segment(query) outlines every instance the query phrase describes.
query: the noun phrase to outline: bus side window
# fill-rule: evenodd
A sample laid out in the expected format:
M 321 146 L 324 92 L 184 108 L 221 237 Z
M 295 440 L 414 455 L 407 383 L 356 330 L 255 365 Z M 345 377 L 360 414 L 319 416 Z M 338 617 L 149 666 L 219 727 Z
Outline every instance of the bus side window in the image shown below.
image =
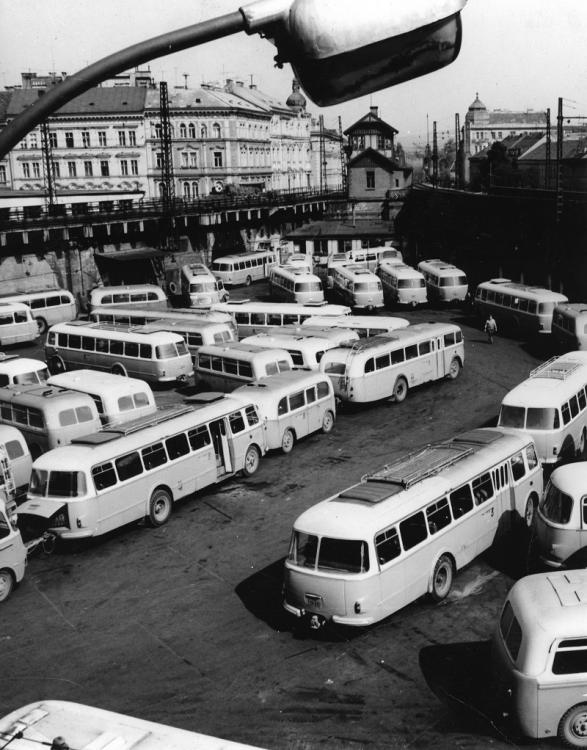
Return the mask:
M 563 422 L 565 425 L 569 423 L 571 419 L 570 408 L 568 401 L 567 403 L 562 404 L 562 410 L 561 408 Z
M 579 411 L 579 407 L 577 398 L 578 397 L 574 396 L 570 398 L 569 402 L 572 418 L 574 418 L 578 415 Z
M 255 407 L 253 406 L 246 406 L 245 412 L 249 426 L 253 426 L 259 424 L 259 416 Z
M 529 470 L 534 469 L 538 464 L 538 460 L 536 452 L 534 445 L 527 445 L 526 448 L 526 456 Z
M 316 392 L 315 387 L 311 387 L 311 388 L 306 389 L 306 401 L 308 404 L 312 403 L 316 401 Z
M 392 527 L 376 535 L 375 542 L 377 558 L 380 565 L 387 563 L 401 554 L 401 549 L 398 532 L 396 528 Z
M 172 460 L 188 454 L 191 451 L 186 436 L 183 432 L 179 434 L 165 439 L 165 443 L 170 460 Z
M 470 511 L 473 507 L 473 501 L 470 486 L 467 484 L 450 493 L 450 504 L 452 509 L 453 517 L 457 519 Z
M 232 434 L 237 434 L 245 430 L 245 425 L 244 418 L 241 412 L 237 411 L 229 415 L 229 421 L 230 427 Z
M 584 497 L 582 500 L 582 516 L 583 528 L 587 528 L 587 498 Z
M 443 528 L 449 525 L 451 521 L 451 517 L 447 498 L 444 498 L 434 503 L 433 503 L 426 508 L 426 517 L 427 517 L 430 534 L 434 534 Z
M 553 674 L 578 674 L 587 673 L 587 638 L 561 640 L 558 646 L 553 661 L 552 670 Z
M 166 463 L 168 461 L 162 441 L 144 448 L 141 452 L 145 469 L 150 470 Z
M 365 373 L 369 373 L 374 371 L 375 367 L 374 358 L 371 358 L 366 361 L 365 366 Z
M 288 409 L 288 406 L 287 397 L 284 397 L 279 401 L 278 406 L 278 415 L 282 415 L 287 413 Z
M 13 460 L 20 457 L 24 455 L 24 450 L 21 444 L 16 440 L 9 440 L 4 446 L 9 459 Z
M 428 534 L 424 514 L 421 510 L 400 522 L 400 532 L 403 548 L 407 551 L 421 542 L 426 539 Z
M 121 457 L 115 460 L 115 463 L 119 479 L 122 481 L 129 479 L 142 473 L 143 471 L 143 467 L 138 452 L 134 452 Z
M 117 482 L 117 478 L 112 463 L 109 462 L 104 464 L 96 466 L 92 468 L 92 476 L 96 490 L 99 491 L 114 486 Z
M 587 400 L 585 394 L 585 390 L 581 389 L 577 395 L 578 400 L 581 411 L 584 410 L 587 404 Z
M 486 473 L 481 476 L 473 480 L 472 486 L 476 504 L 479 505 L 486 501 L 494 495 L 490 473 Z
M 525 470 L 524 461 L 522 453 L 518 453 L 510 460 L 511 466 L 512 474 L 514 481 L 521 479 L 525 474 Z
M 198 450 L 211 444 L 211 437 L 207 425 L 201 426 L 189 431 L 188 436 L 189 442 L 192 450 Z

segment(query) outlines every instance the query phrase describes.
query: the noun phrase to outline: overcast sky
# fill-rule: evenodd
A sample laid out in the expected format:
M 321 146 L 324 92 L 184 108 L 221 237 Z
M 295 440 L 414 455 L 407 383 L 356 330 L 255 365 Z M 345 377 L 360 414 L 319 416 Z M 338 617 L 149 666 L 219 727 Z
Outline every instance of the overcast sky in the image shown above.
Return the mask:
M 587 115 L 587 0 L 469 0 L 462 13 L 463 41 L 459 58 L 448 67 L 410 82 L 341 105 L 320 109 L 309 102 L 308 108 L 314 115 L 323 114 L 327 125 L 336 126 L 340 114 L 344 130 L 367 112 L 370 105 L 378 105 L 380 116 L 399 130 L 399 139 L 408 149 L 414 142 L 424 142 L 434 120 L 442 137 L 453 136 L 455 112 L 463 118 L 477 91 L 488 109 L 544 110 L 549 106 L 554 123 L 558 97 L 563 97 L 565 116 Z M 64 71 L 71 74 L 113 52 L 159 34 L 238 10 L 240 0 L 0 0 L 0 88 L 20 82 L 20 72 L 33 71 L 42 74 Z M 184 85 L 184 73 L 189 74 L 188 87 L 237 77 L 284 101 L 291 90 L 292 72 L 288 65 L 281 71 L 273 66 L 274 47 L 266 40 L 241 33 L 149 63 L 156 80 L 166 80 L 170 86 Z M 392 4 L 403 0 L 380 0 Z

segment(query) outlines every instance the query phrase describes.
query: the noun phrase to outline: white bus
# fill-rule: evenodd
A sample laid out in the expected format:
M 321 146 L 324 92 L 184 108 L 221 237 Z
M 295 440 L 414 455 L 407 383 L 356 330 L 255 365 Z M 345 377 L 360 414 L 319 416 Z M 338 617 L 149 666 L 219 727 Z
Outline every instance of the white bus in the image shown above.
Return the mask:
M 81 539 L 100 535 L 146 517 L 152 526 L 160 526 L 169 520 L 174 502 L 241 472 L 247 477 L 256 472 L 265 449 L 264 431 L 255 406 L 245 404 L 217 394 L 210 394 L 210 402 L 199 407 L 189 406 L 171 407 L 127 423 L 80 437 L 70 445 L 50 451 L 34 461 L 27 499 L 19 508 L 19 523 L 23 531 L 41 525 L 62 539 Z
M 423 275 L 426 282 L 428 300 L 432 302 L 445 303 L 462 302 L 466 300 L 468 292 L 468 281 L 465 273 L 455 266 L 437 258 L 419 262 L 417 268 Z
M 385 300 L 392 304 L 416 306 L 427 303 L 427 294 L 426 283 L 423 273 L 403 263 L 389 263 L 383 260 L 377 269 L 377 273 L 381 281 Z
M 312 256 L 304 253 L 293 253 L 286 256 L 283 262 L 283 265 L 294 267 L 300 267 L 305 269 L 312 274 L 313 268 L 313 263 Z
M 174 319 L 179 318 L 199 323 L 206 322 L 231 323 L 236 334 L 236 328 L 231 313 L 205 309 L 175 308 L 168 310 L 151 310 L 138 305 L 134 307 L 114 307 L 96 308 L 89 313 L 88 317 L 90 321 L 124 326 L 141 325 L 157 320 Z
M 254 281 L 261 280 L 267 278 L 272 267 L 279 262 L 279 250 L 263 250 L 255 252 L 227 255 L 213 260 L 211 267 L 212 273 L 226 285 L 233 285 L 244 284 L 248 286 Z
M 101 423 L 95 403 L 89 395 L 51 386 L 46 385 L 14 386 L 0 388 L 0 422 L 18 429 L 23 435 L 28 445 L 33 459 L 52 448 L 69 444 L 75 438 L 100 429 Z
M 159 286 L 151 284 L 137 284 L 122 286 L 103 286 L 92 289 L 89 294 L 90 311 L 97 307 L 116 305 L 119 306 L 140 305 L 146 308 L 166 310 L 169 306 L 166 294 Z
M 540 459 L 544 464 L 554 464 L 562 458 L 570 458 L 584 453 L 587 441 L 587 352 L 570 352 L 562 356 L 553 358 L 531 371 L 529 377 L 506 394 L 502 401 L 498 421 L 499 426 L 529 434 L 535 441 Z
M 351 249 L 347 254 L 349 262 L 365 264 L 370 271 L 375 271 L 380 262 L 391 260 L 403 261 L 402 252 L 398 249 L 390 246 L 379 246 L 375 247 Z
M 286 454 L 291 452 L 296 442 L 310 434 L 319 431 L 330 433 L 334 426 L 336 414 L 335 396 L 329 379 L 320 373 L 312 372 L 290 371 L 274 375 L 261 381 L 252 382 L 233 391 L 231 397 L 253 401 L 257 407 L 266 431 L 267 449 L 279 449 Z
M 48 373 L 46 363 L 40 360 L 1 353 L 0 356 L 0 387 L 11 385 L 40 384 L 47 381 Z
M 302 305 L 310 303 L 319 303 L 324 301 L 324 294 L 321 280 L 305 268 L 297 266 L 291 266 L 274 265 L 271 270 L 269 276 L 270 293 L 275 299 L 287 302 L 294 302 Z
M 0 456 L 4 452 L 8 464 L 12 473 L 15 490 L 15 499 L 17 503 L 26 496 L 28 488 L 32 464 L 32 458 L 26 441 L 21 431 L 15 427 L 5 424 L 0 424 Z
M 88 394 L 95 402 L 102 424 L 110 426 L 129 421 L 155 412 L 157 408 L 152 390 L 145 380 L 127 377 L 110 373 L 86 369 L 82 369 L 50 376 L 47 382 L 50 385 Z
M 17 302 L 25 304 L 31 309 L 31 313 L 37 324 L 40 334 L 44 334 L 50 326 L 60 322 L 74 320 L 77 315 L 77 306 L 76 301 L 72 293 L 64 289 L 51 289 L 35 292 L 23 293 L 1 297 L 0 302 Z
M 359 402 L 369 402 L 390 398 L 399 403 L 405 399 L 409 389 L 426 382 L 447 377 L 455 380 L 463 367 L 465 356 L 462 332 L 458 326 L 447 323 L 428 323 L 410 326 L 396 331 L 392 334 L 376 336 L 328 350 L 320 361 L 320 370 L 328 375 L 332 380 L 336 395 L 344 401 Z
M 352 308 L 365 310 L 371 312 L 384 306 L 382 285 L 378 276 L 361 264 L 355 263 L 348 263 L 335 266 L 332 270 L 332 291 L 342 302 Z
M 70 748 L 74 750 L 160 750 L 245 750 L 262 750 L 253 746 L 189 731 L 77 703 L 53 700 L 43 700 L 19 708 L 0 719 L 0 743 L 11 750 L 37 750 L 41 747 L 63 750 Z
M 552 318 L 551 332 L 555 347 L 562 351 L 577 350 L 587 350 L 587 303 L 580 303 L 574 303 L 556 304 L 553 311 Z
M 149 332 L 144 326 L 126 327 L 80 321 L 54 325 L 49 331 L 45 346 L 46 359 L 51 374 L 57 374 L 68 369 L 90 368 L 138 378 L 157 383 L 167 383 L 187 380 L 193 373 L 192 359 L 184 340 L 180 335 L 166 331 Z
M 393 613 L 427 593 L 437 601 L 444 599 L 450 591 L 455 573 L 492 545 L 505 520 L 520 528 L 528 506 L 535 506 L 542 490 L 542 472 L 531 438 L 493 428 L 480 428 L 411 453 L 362 478 L 360 482 L 311 507 L 295 520 L 288 556 L 285 563 L 284 608 L 292 614 L 311 618 L 311 626 L 318 626 L 328 621 L 344 625 L 367 626 Z
M 17 524 L 17 516 L 15 503 L 11 493 L 12 478 L 3 455 L 0 459 L 2 466 L 2 475 L 0 489 L 0 603 L 5 601 L 11 594 L 16 584 L 20 582 L 24 576 L 27 560 L 27 551 Z M 2 735 L 0 723 L 0 741 L 3 747 L 7 746 Z
M 33 343 L 38 339 L 40 335 L 37 323 L 32 316 L 30 308 L 23 303 L 15 302 L 0 302 L 0 346 L 10 346 L 22 343 Z
M 287 351 L 291 356 L 294 367 L 315 370 L 319 370 L 319 364 L 326 350 L 340 346 L 340 342 L 328 338 L 327 334 L 321 337 L 320 332 L 308 328 L 304 331 L 303 327 L 289 329 L 282 332 L 277 328 L 274 332 L 257 334 L 242 339 L 241 343 L 260 347 L 266 349 L 278 349 Z M 348 334 L 344 334 L 344 341 L 349 341 Z M 350 333 L 355 333 L 355 340 L 359 339 L 355 331 Z
M 212 306 L 212 310 L 231 314 L 237 327 L 239 338 L 266 331 L 268 327 L 287 325 L 300 325 L 308 318 L 315 315 L 328 316 L 342 316 L 350 314 L 350 308 L 345 306 L 322 303 L 311 305 L 300 305 L 293 303 L 257 302 L 249 299 L 216 304 Z
M 495 318 L 500 331 L 525 332 L 532 334 L 539 333 L 550 333 L 555 305 L 567 302 L 567 298 L 563 295 L 544 288 L 531 286 L 513 282 L 509 279 L 497 278 L 477 285 L 474 301 L 475 311 L 483 321 L 490 314 Z
M 409 321 L 403 318 L 390 316 L 376 315 L 375 316 L 363 315 L 327 316 L 318 315 L 305 319 L 302 323 L 302 328 L 326 327 L 335 329 L 342 328 L 356 331 L 360 338 L 364 338 L 377 335 L 391 333 L 396 330 L 408 327 Z
M 178 291 L 172 281 L 169 285 L 169 289 L 172 294 L 180 294 L 190 307 L 199 308 L 209 308 L 213 303 L 227 301 L 229 294 L 224 288 L 223 282 L 215 277 L 208 267 L 201 263 L 182 264 L 180 271 L 180 287 Z
M 293 370 L 293 361 L 291 355 L 284 349 L 268 349 L 239 342 L 234 342 L 221 346 L 212 345 L 201 347 L 196 355 L 194 365 L 196 384 L 205 384 L 208 389 L 229 392 L 241 385 L 286 371 Z

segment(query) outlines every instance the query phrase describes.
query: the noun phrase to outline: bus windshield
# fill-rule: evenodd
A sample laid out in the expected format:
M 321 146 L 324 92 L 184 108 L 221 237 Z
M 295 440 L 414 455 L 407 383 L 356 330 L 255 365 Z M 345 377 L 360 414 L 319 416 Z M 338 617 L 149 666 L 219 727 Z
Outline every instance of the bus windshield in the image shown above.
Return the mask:
M 217 290 L 216 282 L 211 281 L 210 282 L 194 283 L 190 284 L 189 289 L 190 293 L 198 293 L 213 292 Z
M 398 288 L 421 288 L 425 287 L 425 280 L 420 278 L 416 278 L 412 279 L 398 279 Z
M 41 384 L 45 382 L 49 376 L 47 368 L 43 368 L 41 369 L 21 374 L 15 376 L 14 381 L 15 384 L 23 385 L 34 384 Z
M 369 570 L 369 558 L 367 542 L 360 540 L 345 540 L 323 537 L 318 546 L 318 536 L 294 531 L 288 559 L 293 563 L 302 567 L 315 568 L 317 563 L 317 569 L 351 573 L 361 573 Z
M 31 477 L 29 490 L 31 494 L 44 496 L 61 497 L 76 497 L 86 495 L 86 483 L 85 476 L 82 472 L 54 471 L 49 472 L 45 470 L 33 469 Z
M 378 291 L 381 287 L 378 282 L 360 282 L 355 284 L 354 290 L 358 292 Z
M 559 422 L 558 410 L 554 408 L 539 408 L 531 407 L 526 410 L 526 407 L 516 406 L 502 405 L 499 420 L 499 426 L 519 429 L 538 430 L 547 430 L 558 429 L 560 425 Z
M 524 407 L 514 406 L 502 405 L 499 418 L 499 426 L 519 429 L 523 429 L 525 425 L 525 413 L 526 411 Z
M 314 282 L 297 282 L 295 285 L 295 292 L 304 292 L 321 291 L 321 283 L 319 280 Z
M 573 506 L 573 498 L 559 490 L 552 482 L 549 482 L 544 496 L 540 504 L 540 510 L 546 518 L 554 523 L 561 524 L 568 524 L 570 519 Z
M 459 286 L 466 285 L 467 281 L 466 276 L 458 276 L 454 277 L 442 277 L 440 280 L 440 286 Z

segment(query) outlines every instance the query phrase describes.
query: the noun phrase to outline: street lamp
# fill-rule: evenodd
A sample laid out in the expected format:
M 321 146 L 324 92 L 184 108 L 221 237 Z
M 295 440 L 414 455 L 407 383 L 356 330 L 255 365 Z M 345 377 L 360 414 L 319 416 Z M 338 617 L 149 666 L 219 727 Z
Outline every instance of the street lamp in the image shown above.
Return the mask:
M 278 51 L 275 61 L 279 67 L 289 61 L 306 93 L 319 106 L 332 105 L 400 83 L 448 65 L 456 58 L 460 50 L 461 34 L 460 12 L 468 0 L 361 0 L 360 10 L 355 0 L 257 0 L 232 13 L 155 37 L 115 53 L 66 78 L 46 92 L 39 90 L 39 99 L 0 131 L 0 158 L 6 155 L 29 131 L 70 100 L 104 80 L 145 62 L 242 31 L 267 37 L 276 45 Z

